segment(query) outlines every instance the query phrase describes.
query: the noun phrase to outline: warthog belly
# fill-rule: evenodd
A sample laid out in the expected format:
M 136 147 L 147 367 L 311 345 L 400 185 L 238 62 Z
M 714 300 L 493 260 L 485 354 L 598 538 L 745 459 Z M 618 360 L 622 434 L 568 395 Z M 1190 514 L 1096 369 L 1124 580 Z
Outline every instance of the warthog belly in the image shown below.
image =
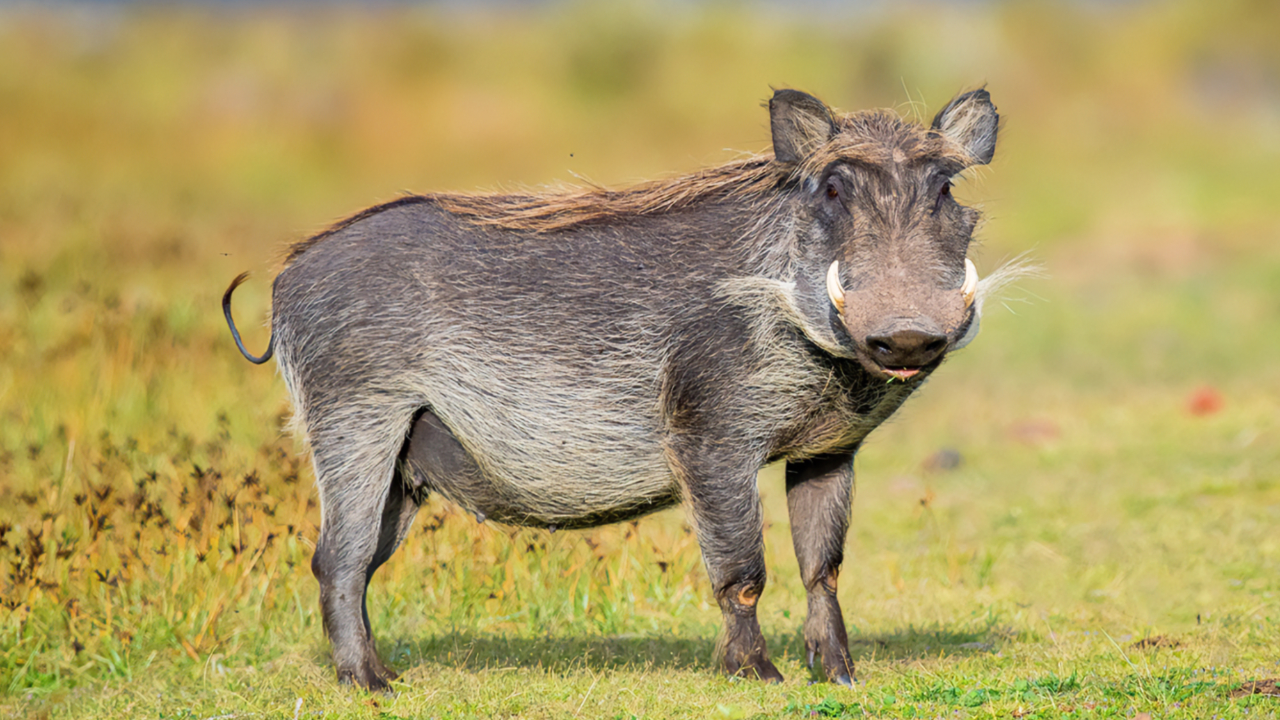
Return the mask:
M 610 477 L 595 477 L 589 481 L 580 480 L 572 461 L 573 449 L 556 447 L 559 443 L 526 437 L 524 451 L 530 454 L 559 454 L 566 474 L 560 478 L 541 475 L 516 476 L 485 461 L 485 453 L 471 453 L 433 411 L 424 411 L 415 422 L 406 448 L 401 475 L 419 491 L 436 492 L 476 514 L 478 519 L 525 526 L 566 529 L 592 527 L 635 518 L 678 503 L 679 493 L 673 478 L 660 464 L 660 457 L 649 461 L 642 455 Z

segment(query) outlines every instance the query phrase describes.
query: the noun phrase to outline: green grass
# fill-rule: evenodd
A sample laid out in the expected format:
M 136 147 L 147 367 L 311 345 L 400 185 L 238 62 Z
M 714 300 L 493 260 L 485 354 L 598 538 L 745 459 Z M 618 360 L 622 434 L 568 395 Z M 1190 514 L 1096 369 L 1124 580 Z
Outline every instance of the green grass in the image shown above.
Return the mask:
M 1280 717 L 1280 698 L 1235 692 L 1243 683 L 1280 678 L 1280 214 L 1280 126 L 1267 99 L 1280 63 L 1271 4 L 1183 2 L 1105 9 L 1019 4 L 853 13 L 836 22 L 726 6 L 603 11 L 589 5 L 465 13 L 406 8 L 302 12 L 147 8 L 0 11 L 0 576 L 0 713 L 17 716 L 130 718 L 691 717 Z M 283 429 L 289 415 L 281 379 L 237 354 L 217 309 L 222 289 L 239 270 L 258 271 L 236 298 L 251 349 L 265 347 L 270 270 L 285 243 L 400 190 L 489 188 L 587 178 L 612 184 L 691 168 L 766 146 L 768 85 L 802 87 L 845 109 L 882 105 L 928 117 L 958 89 L 985 80 L 1006 121 L 996 163 L 957 190 L 986 209 L 979 269 L 1026 251 L 1046 270 L 988 309 L 983 333 L 872 439 L 858 459 L 859 490 L 840 589 L 861 684 L 850 690 L 811 681 L 800 634 L 805 604 L 791 547 L 779 467 L 762 472 L 770 582 L 759 611 L 772 654 L 788 682 L 773 688 L 719 677 L 713 658 L 719 621 L 694 539 L 678 511 L 592 532 L 548 532 L 496 527 L 433 500 L 371 588 L 370 611 L 384 657 L 404 674 L 393 695 L 371 695 L 335 684 L 309 566 L 319 515 L 306 456 Z M 944 448 L 960 453 L 960 467 L 940 472 L 928 459 Z M 1219 399 L 1216 412 L 1192 412 L 1197 394 Z

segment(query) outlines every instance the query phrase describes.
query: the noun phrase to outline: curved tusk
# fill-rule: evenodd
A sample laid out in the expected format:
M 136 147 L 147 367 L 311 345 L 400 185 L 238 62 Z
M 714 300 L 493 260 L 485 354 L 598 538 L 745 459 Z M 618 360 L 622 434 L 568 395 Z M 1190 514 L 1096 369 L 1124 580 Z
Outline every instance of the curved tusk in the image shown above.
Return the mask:
M 838 260 L 833 262 L 829 268 L 826 279 L 826 286 L 829 298 L 839 314 L 843 314 L 844 306 L 844 290 L 841 285 L 839 277 L 839 265 Z
M 960 290 L 966 307 L 969 307 L 974 301 L 978 288 L 979 278 L 975 267 L 971 260 L 966 257 L 965 264 L 966 271 L 965 278 Z

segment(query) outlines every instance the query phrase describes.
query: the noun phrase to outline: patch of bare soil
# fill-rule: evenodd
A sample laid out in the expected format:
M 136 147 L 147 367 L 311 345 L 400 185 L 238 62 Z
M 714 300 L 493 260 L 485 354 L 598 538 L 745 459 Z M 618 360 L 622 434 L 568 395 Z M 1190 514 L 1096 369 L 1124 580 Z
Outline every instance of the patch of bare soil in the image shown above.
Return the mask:
M 1245 697 L 1251 695 L 1262 695 L 1274 697 L 1280 697 L 1280 679 L 1273 678 L 1273 679 L 1246 682 L 1239 687 L 1230 691 L 1230 697 L 1235 698 Z
M 1138 640 L 1130 646 L 1134 649 L 1142 650 L 1153 649 L 1173 649 L 1181 646 L 1181 642 L 1176 639 L 1160 635 L 1155 635 Z

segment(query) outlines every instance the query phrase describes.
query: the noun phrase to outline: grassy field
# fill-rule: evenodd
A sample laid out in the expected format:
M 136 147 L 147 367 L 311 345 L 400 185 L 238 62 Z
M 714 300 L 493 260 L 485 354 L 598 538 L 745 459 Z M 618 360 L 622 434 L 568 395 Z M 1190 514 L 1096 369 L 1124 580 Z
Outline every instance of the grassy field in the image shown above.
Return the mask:
M 0 714 L 45 718 L 884 717 L 1280 717 L 1280 330 L 1280 5 L 1258 2 L 1077 5 L 965 3 L 837 14 L 833 3 L 793 12 L 730 6 L 554 5 L 535 10 L 377 9 L 0 8 Z M 265 348 L 270 276 L 286 243 L 402 190 L 485 189 L 586 180 L 616 184 L 693 168 L 766 148 L 769 85 L 803 88 L 844 109 L 883 106 L 926 119 L 959 89 L 985 82 L 1006 121 L 996 162 L 957 189 L 989 215 L 975 259 L 982 271 L 1026 252 L 1046 270 L 987 312 L 983 333 L 875 436 L 858 459 L 859 491 L 840 590 L 861 683 L 851 690 L 810 682 L 800 634 L 805 604 L 790 543 L 779 467 L 762 472 L 770 576 L 760 619 L 786 684 L 770 687 L 720 678 L 712 658 L 719 621 L 694 539 L 679 511 L 592 532 L 543 532 L 482 525 L 443 502 L 426 506 L 404 547 L 373 580 L 370 609 L 383 654 L 404 676 L 391 697 L 338 687 L 328 660 L 309 563 L 319 512 L 305 453 L 283 430 L 289 411 L 281 379 L 239 357 L 222 322 L 217 299 L 236 272 L 256 271 L 236 300 L 250 348 Z

